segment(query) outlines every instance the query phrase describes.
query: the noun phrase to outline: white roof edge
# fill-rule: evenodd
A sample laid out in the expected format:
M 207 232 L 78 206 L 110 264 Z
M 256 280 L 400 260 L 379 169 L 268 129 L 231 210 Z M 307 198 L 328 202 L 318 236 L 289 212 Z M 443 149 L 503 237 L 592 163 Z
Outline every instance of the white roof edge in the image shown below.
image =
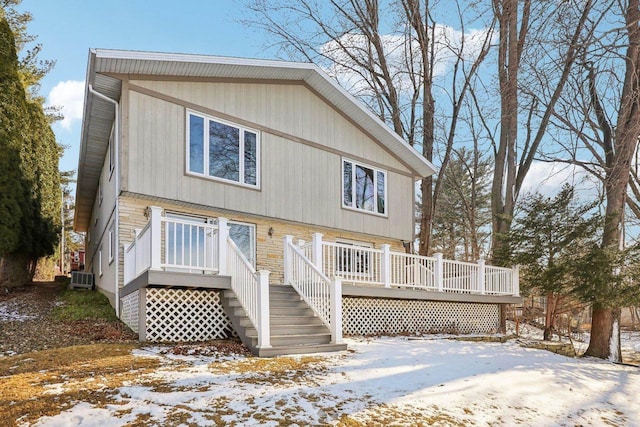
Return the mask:
M 174 62 L 192 62 L 218 64 L 248 66 L 255 66 L 315 70 L 320 68 L 310 62 L 298 62 L 275 60 L 208 55 L 204 54 L 174 53 L 143 51 L 117 50 L 96 48 L 98 49 L 90 49 L 96 54 L 96 58 L 113 59 L 122 59 L 159 61 Z

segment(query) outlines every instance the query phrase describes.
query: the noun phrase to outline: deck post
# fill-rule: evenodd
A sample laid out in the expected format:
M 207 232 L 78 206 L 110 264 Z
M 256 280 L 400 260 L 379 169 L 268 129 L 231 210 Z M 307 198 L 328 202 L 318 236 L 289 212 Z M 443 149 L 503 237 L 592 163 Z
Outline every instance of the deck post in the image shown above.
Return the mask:
M 385 288 L 390 288 L 391 284 L 391 263 L 390 244 L 381 244 L 382 255 L 381 278 Z
M 324 273 L 324 269 L 322 264 L 322 240 L 323 234 L 318 232 L 312 234 L 312 258 L 311 260 L 318 269 Z
M 481 295 L 485 295 L 486 294 L 486 290 L 485 261 L 482 257 L 478 261 L 478 276 L 477 278 L 479 291 Z
M 342 309 L 342 279 L 339 277 L 334 277 L 331 284 L 330 299 L 330 309 L 331 341 L 332 344 L 338 344 L 342 343 L 342 318 L 343 314 Z
M 520 296 L 519 287 L 519 274 L 520 266 L 516 264 L 513 268 L 513 295 L 516 296 Z
M 150 234 L 150 270 L 161 270 L 161 252 L 162 244 L 161 240 L 162 232 L 161 228 L 162 226 L 161 217 L 163 208 L 155 206 L 149 206 L 150 214 L 150 226 L 149 230 Z
M 266 270 L 258 270 L 258 311 L 257 315 L 258 321 L 257 329 L 258 335 L 258 341 L 257 348 L 271 348 L 270 339 L 269 290 L 269 279 L 270 271 Z
M 443 261 L 443 253 L 434 253 L 435 262 L 435 278 L 437 290 L 439 292 L 443 292 L 443 278 L 444 274 Z
M 290 275 L 292 264 L 290 248 L 293 244 L 293 235 L 285 235 L 284 238 L 284 249 L 283 247 L 284 253 L 283 261 L 284 267 L 284 284 L 287 285 L 290 283 Z
M 218 243 L 218 271 L 220 275 L 226 275 L 228 269 L 227 262 L 229 230 L 228 223 L 228 219 L 223 217 L 218 217 Z

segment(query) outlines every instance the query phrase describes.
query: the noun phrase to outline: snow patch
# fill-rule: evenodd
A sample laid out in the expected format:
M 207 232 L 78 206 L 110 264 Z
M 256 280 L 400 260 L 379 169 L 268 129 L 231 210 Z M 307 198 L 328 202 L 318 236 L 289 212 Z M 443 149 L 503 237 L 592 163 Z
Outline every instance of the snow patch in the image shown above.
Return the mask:
M 318 359 L 301 363 L 301 373 L 272 370 L 264 360 L 240 355 L 173 355 L 158 347 L 149 347 L 133 352 L 138 357 L 157 357 L 164 363 L 155 371 L 114 390 L 115 398 L 101 409 L 83 402 L 54 417 L 40 418 L 38 426 L 73 426 L 78 425 L 121 426 L 143 415 L 146 424 L 163 425 L 176 410 L 197 425 L 212 425 L 210 416 L 216 414 L 223 423 L 241 425 L 320 425 L 333 424 L 346 415 L 367 425 L 394 419 L 400 424 L 415 424 L 429 417 L 440 416 L 450 424 L 471 425 L 597 425 L 604 424 L 626 425 L 640 419 L 640 404 L 635 397 L 640 394 L 640 379 L 637 369 L 591 358 L 573 359 L 542 350 L 523 348 L 513 339 L 505 343 L 467 342 L 444 339 L 409 339 L 401 337 L 347 339 L 349 352 L 314 355 Z M 302 362 L 302 356 L 294 356 L 292 362 Z M 163 387 L 148 386 L 149 380 Z

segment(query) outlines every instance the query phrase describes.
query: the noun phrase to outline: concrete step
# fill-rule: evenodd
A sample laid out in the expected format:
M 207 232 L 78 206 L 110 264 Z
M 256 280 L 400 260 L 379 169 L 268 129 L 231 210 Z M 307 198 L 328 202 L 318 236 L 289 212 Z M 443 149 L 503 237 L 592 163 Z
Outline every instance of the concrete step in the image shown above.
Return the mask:
M 257 355 L 260 357 L 272 357 L 284 355 L 307 354 L 342 351 L 347 349 L 347 344 L 320 344 L 318 345 L 303 345 L 281 346 L 274 346 L 270 348 L 262 349 L 257 349 Z

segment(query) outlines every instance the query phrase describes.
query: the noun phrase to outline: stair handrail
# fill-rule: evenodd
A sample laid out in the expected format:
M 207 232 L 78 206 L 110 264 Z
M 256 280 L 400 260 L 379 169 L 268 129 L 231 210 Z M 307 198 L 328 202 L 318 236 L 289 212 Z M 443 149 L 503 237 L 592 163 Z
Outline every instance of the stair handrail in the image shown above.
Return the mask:
M 240 250 L 232 239 L 229 236 L 227 240 L 229 250 L 227 259 L 228 273 L 231 277 L 231 288 L 253 326 L 256 329 L 258 338 L 258 348 L 270 348 L 269 301 L 269 271 L 264 270 L 256 271 Z
M 293 287 L 296 291 L 309 306 L 316 316 L 330 329 L 333 343 L 342 343 L 342 281 L 340 277 L 335 277 L 331 280 L 310 260 L 305 255 L 300 248 L 293 244 L 292 236 L 285 236 L 284 250 L 285 254 L 285 283 Z

